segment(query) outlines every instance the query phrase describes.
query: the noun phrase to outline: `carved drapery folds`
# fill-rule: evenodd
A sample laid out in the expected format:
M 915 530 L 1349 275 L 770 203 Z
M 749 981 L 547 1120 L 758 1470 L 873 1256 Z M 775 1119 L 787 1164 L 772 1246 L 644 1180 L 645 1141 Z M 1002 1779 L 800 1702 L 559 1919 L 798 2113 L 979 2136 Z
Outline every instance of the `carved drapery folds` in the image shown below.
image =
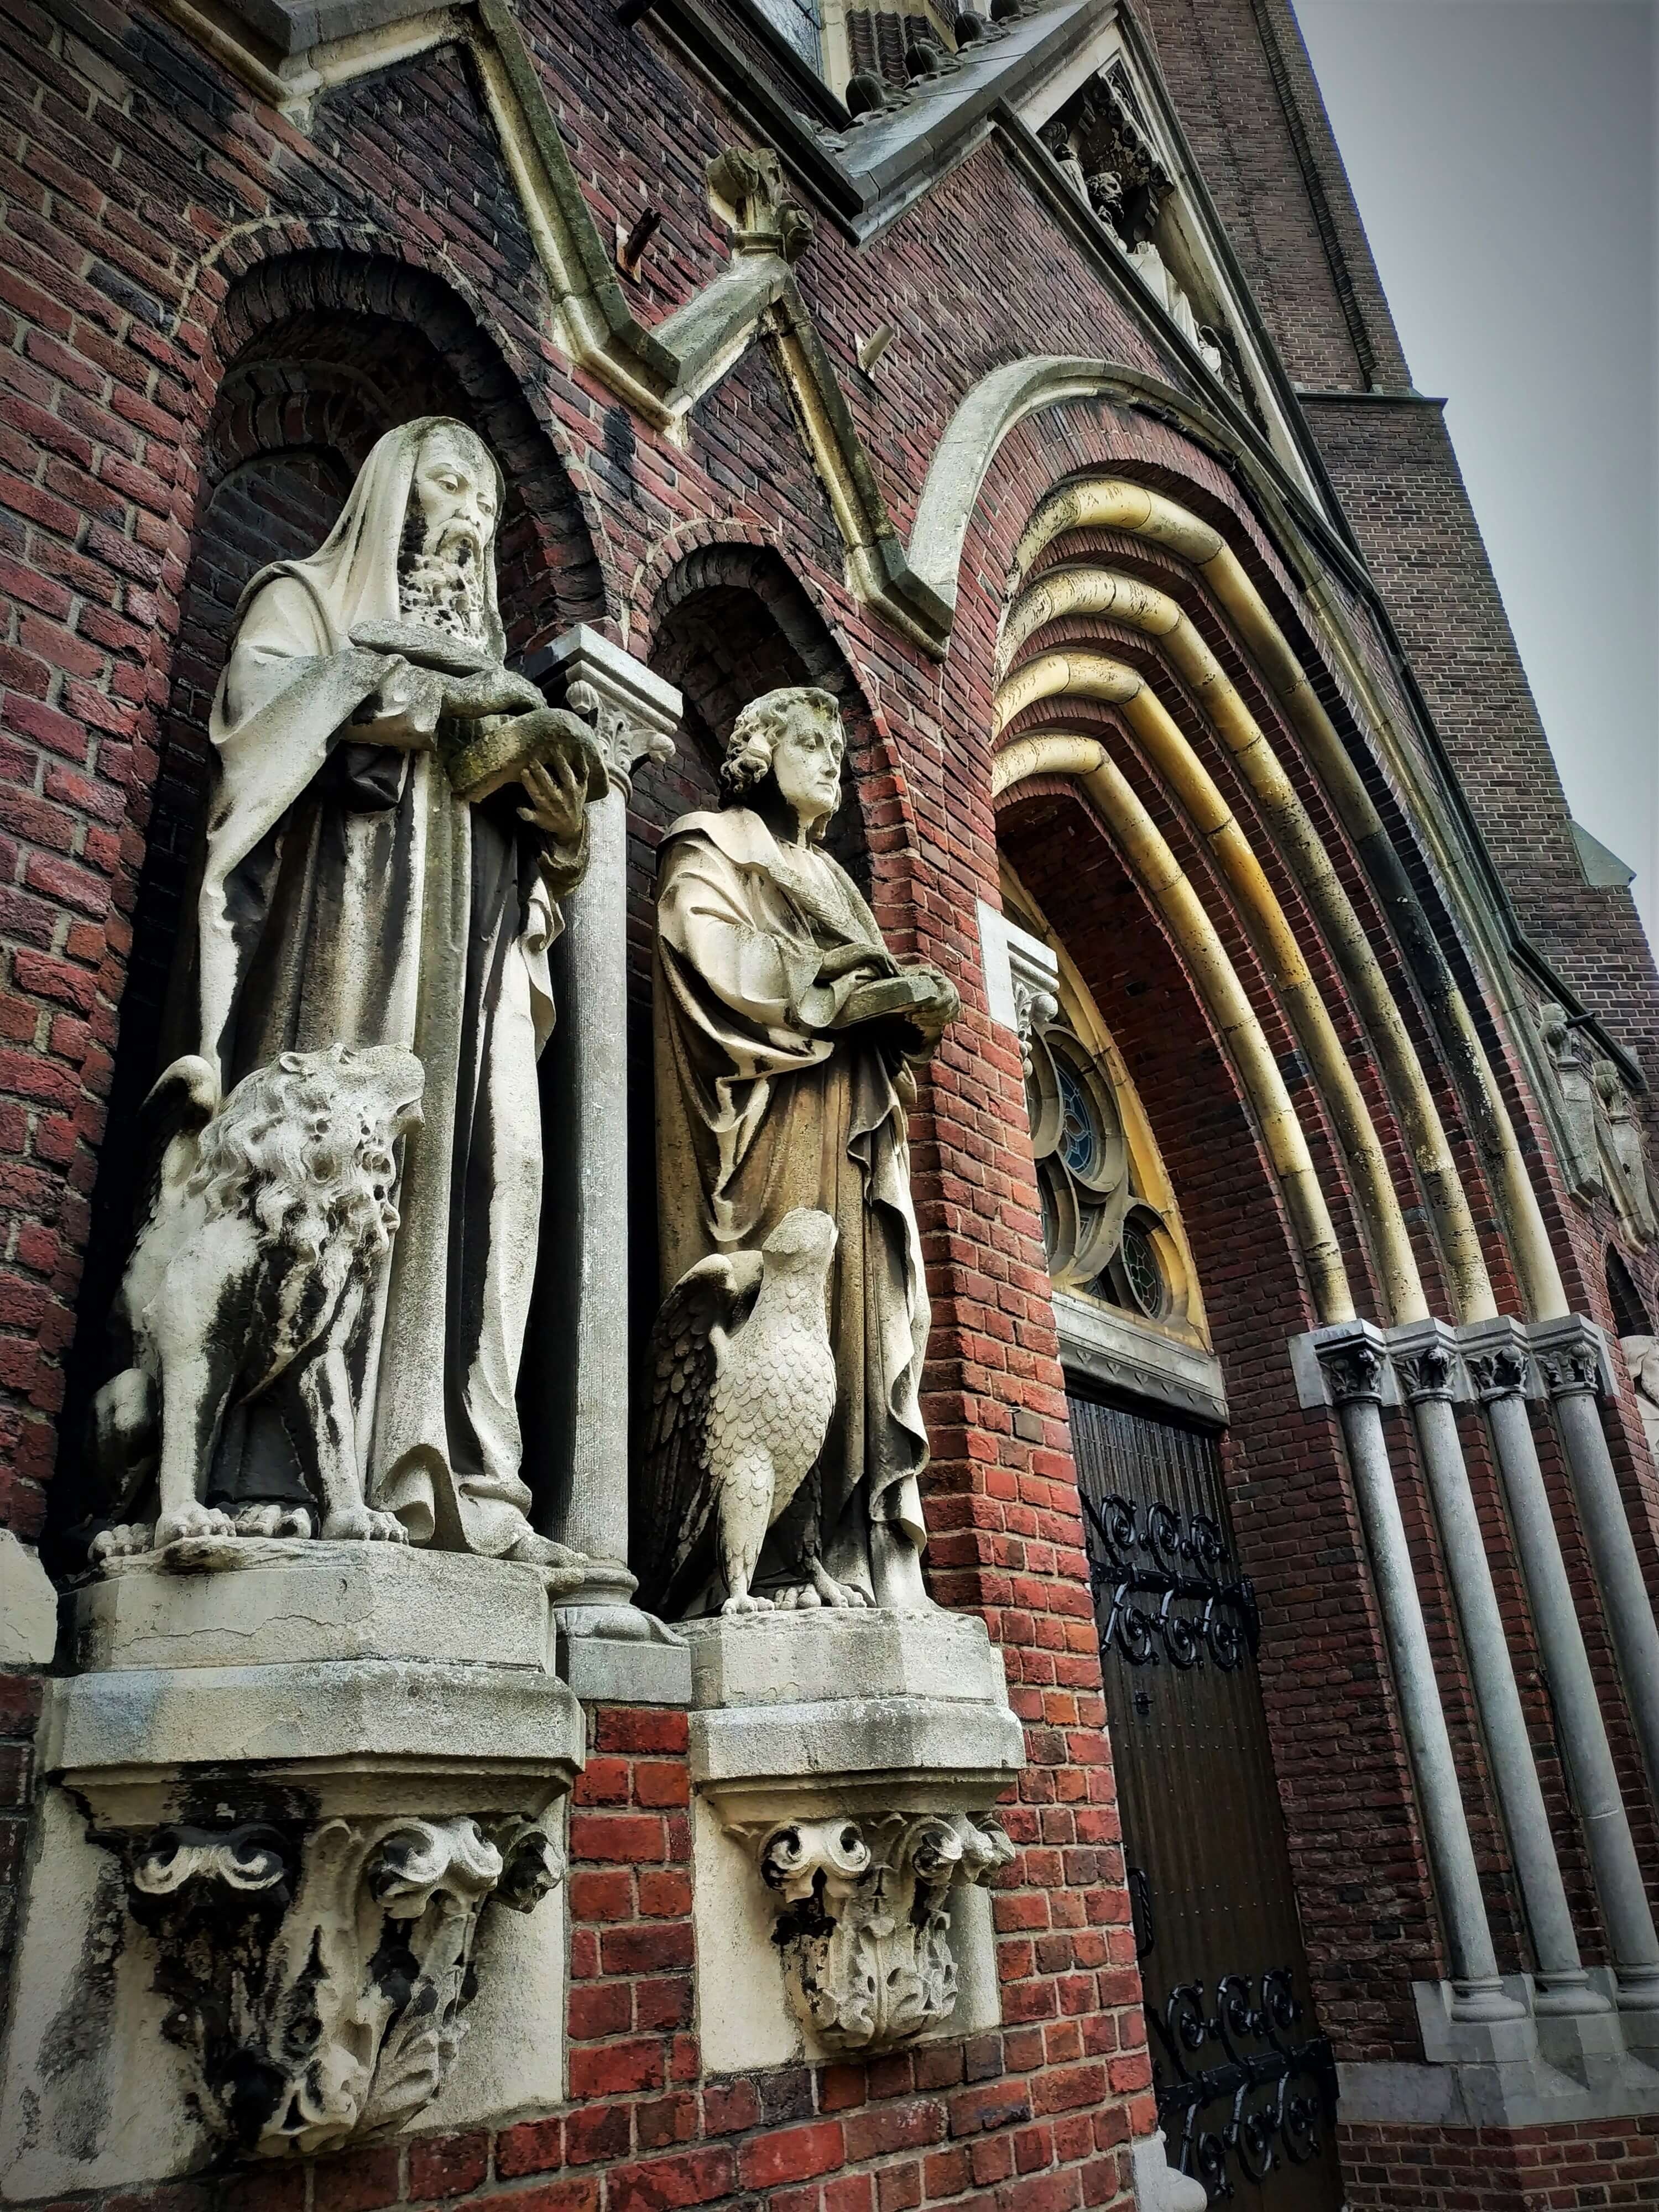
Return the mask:
M 554 1024 L 548 951 L 587 863 L 587 803 L 606 795 L 611 775 L 589 717 L 547 704 L 535 684 L 507 668 L 493 550 L 507 489 L 495 458 L 463 423 L 427 417 L 388 432 L 371 450 L 331 533 L 311 556 L 262 568 L 246 592 L 208 726 L 216 769 L 197 904 L 171 1024 L 191 1047 L 166 1070 L 149 1101 L 144 1139 L 161 1149 L 151 1203 L 114 1304 L 111 1372 L 96 1405 L 97 1455 L 107 1491 L 95 1559 L 187 1542 L 309 1536 L 428 1543 L 572 1573 L 571 1556 L 531 1528 L 514 1390 L 534 1273 L 543 1163 L 535 1062 Z
M 169 2002 L 162 2033 L 190 2054 L 204 2089 L 203 2109 L 213 2130 L 242 2155 L 313 2154 L 396 2132 L 428 2106 L 442 2087 L 465 2030 L 474 1949 L 483 1912 L 497 1905 L 530 1912 L 563 1875 L 562 1853 L 544 1828 L 526 1818 L 418 1817 L 325 1818 L 305 1834 L 271 1822 L 212 1827 L 171 1823 L 130 1846 L 128 1905 L 156 1944 L 155 1990 Z
M 1014 1857 L 1014 1847 L 993 1816 L 900 1813 L 791 1820 L 748 1835 L 761 1875 L 780 1904 L 775 1940 L 783 1956 L 791 1996 L 802 2019 L 832 2051 L 873 2053 L 902 2045 L 949 2019 L 957 2001 L 957 1967 L 948 1940 L 952 1890 L 981 1883 Z
M 918 1480 L 928 1453 L 918 1392 L 931 1316 L 909 1181 L 908 1115 L 917 1074 L 960 1006 L 955 987 L 932 964 L 893 957 L 863 896 L 822 843 L 840 803 L 845 736 L 836 698 L 823 690 L 791 686 L 750 702 L 734 720 L 720 773 L 725 805 L 672 823 L 659 848 L 654 1002 L 662 1303 L 650 1343 L 651 1406 L 631 1531 L 642 1600 L 671 1620 L 710 1613 L 923 1606 L 920 1558 L 925 1539 Z

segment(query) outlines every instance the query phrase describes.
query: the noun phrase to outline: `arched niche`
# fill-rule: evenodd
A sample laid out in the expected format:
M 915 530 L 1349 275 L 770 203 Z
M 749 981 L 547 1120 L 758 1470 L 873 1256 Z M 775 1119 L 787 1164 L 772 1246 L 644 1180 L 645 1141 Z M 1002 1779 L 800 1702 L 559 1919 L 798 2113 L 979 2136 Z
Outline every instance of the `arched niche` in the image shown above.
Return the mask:
M 153 783 L 136 811 L 146 831 L 110 1103 L 109 1127 L 131 1133 L 154 1079 L 178 1052 L 195 1048 L 179 972 L 193 911 L 203 822 L 211 781 L 208 719 L 244 588 L 270 562 L 307 555 L 325 538 L 368 452 L 383 432 L 423 415 L 448 415 L 474 428 L 501 461 L 508 491 L 495 553 L 501 605 L 513 655 L 575 622 L 603 619 L 603 583 L 580 502 L 556 453 L 499 349 L 461 301 L 434 277 L 388 261 L 316 252 L 264 264 L 231 289 L 215 329 L 223 371 L 201 445 L 198 502 Z M 106 1146 L 96 1183 L 68 1395 L 70 1407 L 88 1405 L 103 1370 L 105 1327 L 149 1164 L 131 1141 Z M 74 1422 L 65 1431 L 66 1467 L 53 1490 L 52 1529 L 58 1541 L 95 1508 Z

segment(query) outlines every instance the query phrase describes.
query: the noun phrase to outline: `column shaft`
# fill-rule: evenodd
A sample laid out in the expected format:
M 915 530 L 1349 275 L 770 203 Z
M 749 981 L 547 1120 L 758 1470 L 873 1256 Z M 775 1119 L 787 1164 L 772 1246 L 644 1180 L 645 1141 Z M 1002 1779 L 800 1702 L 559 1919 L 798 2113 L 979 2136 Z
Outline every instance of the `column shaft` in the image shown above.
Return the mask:
M 1530 1925 L 1538 1970 L 1538 2012 L 1605 2012 L 1607 2001 L 1591 1988 L 1580 1956 L 1489 1564 L 1468 1480 L 1451 1395 L 1412 1393 L 1412 1411 L 1423 1466 L 1431 1492 L 1495 1782 Z M 1396 1359 L 1396 1367 L 1408 1370 L 1411 1361 Z
M 1594 1391 L 1582 1387 L 1555 1388 L 1555 1411 L 1569 1462 L 1582 1524 L 1603 1599 L 1627 1699 L 1644 1759 L 1650 1791 L 1659 1799 L 1659 1630 L 1626 1512 Z M 1545 1373 L 1554 1387 L 1550 1362 L 1545 1362 Z
M 1525 2009 L 1503 1991 L 1404 1527 L 1388 1456 L 1379 1402 L 1375 1396 L 1344 1396 L 1338 1389 L 1338 1406 L 1389 1648 L 1399 1707 L 1420 1804 L 1425 1838 L 1446 1932 L 1455 1993 L 1453 2013 L 1456 2019 L 1489 2021 L 1518 2017 Z
M 1482 1378 L 1483 1360 L 1475 1358 L 1470 1367 L 1487 1399 L 1487 1412 L 1563 1745 L 1592 1863 L 1619 1982 L 1620 2005 L 1644 2010 L 1659 2008 L 1659 1945 L 1550 1506 L 1521 1385 L 1525 1365 L 1512 1387 L 1495 1392 Z
M 578 1220 L 571 1224 L 577 1267 L 573 1352 L 573 1476 L 560 1539 L 597 1561 L 625 1563 L 628 1549 L 628 1455 L 629 1447 L 628 1279 L 626 794 L 614 777 L 605 797 L 589 806 L 589 863 L 585 878 L 567 903 L 566 1000 L 557 1011 L 575 1075 L 571 1122 L 560 1139 L 574 1151 Z

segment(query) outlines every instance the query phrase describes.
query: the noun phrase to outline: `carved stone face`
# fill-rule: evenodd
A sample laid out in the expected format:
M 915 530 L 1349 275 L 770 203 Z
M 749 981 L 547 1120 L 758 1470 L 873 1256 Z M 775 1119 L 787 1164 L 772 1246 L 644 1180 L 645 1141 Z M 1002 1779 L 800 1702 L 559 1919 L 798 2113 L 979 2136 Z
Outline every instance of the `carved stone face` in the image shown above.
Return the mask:
M 400 608 L 404 618 L 479 637 L 484 629 L 485 571 L 498 520 L 498 482 L 495 464 L 480 440 L 459 425 L 443 425 L 433 430 L 422 443 L 411 487 L 400 567 Z
M 770 772 L 781 795 L 795 813 L 804 832 L 810 836 L 818 823 L 832 817 L 839 803 L 841 769 L 846 737 L 839 716 L 804 708 L 792 715 L 786 732 L 774 740 Z

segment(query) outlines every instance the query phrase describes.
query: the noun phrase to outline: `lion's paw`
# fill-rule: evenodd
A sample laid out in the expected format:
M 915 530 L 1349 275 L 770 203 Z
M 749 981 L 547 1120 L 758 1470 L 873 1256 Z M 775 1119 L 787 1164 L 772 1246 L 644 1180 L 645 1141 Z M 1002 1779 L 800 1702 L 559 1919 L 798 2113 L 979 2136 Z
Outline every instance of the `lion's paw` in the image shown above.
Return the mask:
M 157 1552 L 176 1542 L 189 1540 L 229 1538 L 237 1533 L 229 1515 L 216 1508 L 210 1508 L 198 1502 L 161 1514 L 154 1528 L 153 1546 Z
M 362 1505 L 334 1509 L 325 1516 L 320 1534 L 326 1540 L 407 1543 L 408 1531 L 395 1514 Z
M 761 1613 L 774 1610 L 773 1600 L 750 1594 L 728 1596 L 720 1608 L 723 1616 L 737 1616 Z
M 312 1516 L 307 1508 L 267 1503 L 246 1506 L 238 1510 L 234 1517 L 234 1532 L 240 1536 L 249 1538 L 308 1539 L 313 1532 Z
M 149 1553 L 152 1547 L 153 1537 L 150 1524 L 140 1522 L 114 1524 L 99 1533 L 93 1540 L 89 1547 L 89 1557 L 95 1565 L 113 1559 L 139 1556 Z

